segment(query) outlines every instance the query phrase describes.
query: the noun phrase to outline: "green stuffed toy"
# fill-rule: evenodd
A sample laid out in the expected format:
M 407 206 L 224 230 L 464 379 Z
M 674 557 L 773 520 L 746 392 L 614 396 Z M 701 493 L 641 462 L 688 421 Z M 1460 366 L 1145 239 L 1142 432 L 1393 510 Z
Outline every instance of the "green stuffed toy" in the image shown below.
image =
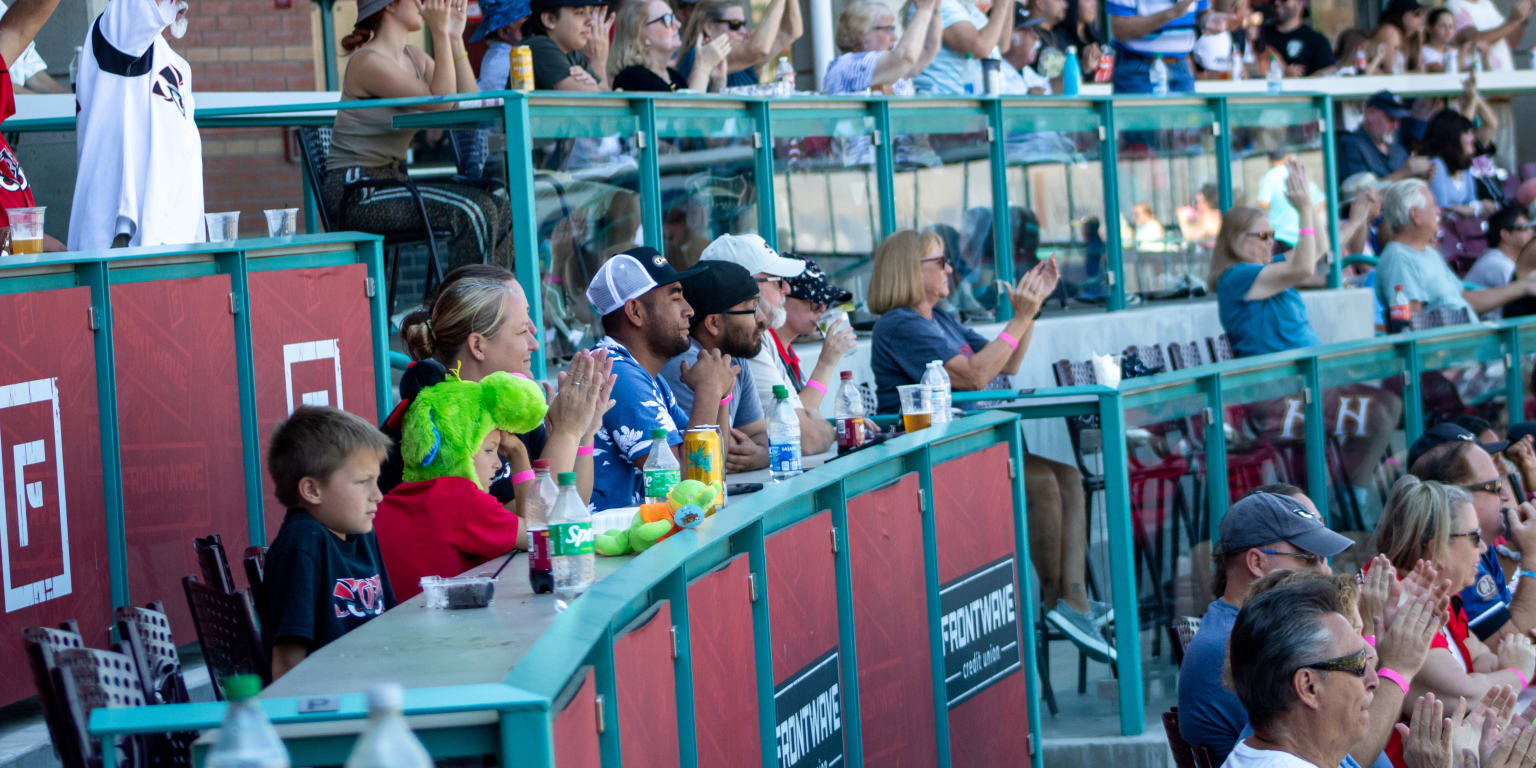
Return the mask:
M 651 546 L 683 529 L 697 526 L 713 506 L 717 493 L 714 487 L 696 480 L 682 480 L 676 484 L 668 494 L 666 502 L 645 504 L 638 509 L 628 529 L 613 529 L 597 535 L 594 542 L 595 551 L 600 555 L 615 556 L 643 552 Z
M 479 485 L 472 457 L 492 430 L 498 429 L 515 434 L 532 431 L 542 423 L 548 407 L 541 387 L 535 381 L 502 371 L 494 372 L 477 382 L 460 380 L 454 370 L 446 380 L 423 389 L 410 404 L 403 423 L 401 444 L 404 482 L 416 482 L 451 476 L 463 477 Z

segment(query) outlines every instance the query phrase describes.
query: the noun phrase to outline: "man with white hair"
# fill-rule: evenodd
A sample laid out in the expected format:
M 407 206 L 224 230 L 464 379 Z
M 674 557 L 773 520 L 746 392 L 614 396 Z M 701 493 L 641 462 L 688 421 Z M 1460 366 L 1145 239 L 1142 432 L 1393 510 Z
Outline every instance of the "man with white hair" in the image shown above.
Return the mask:
M 1493 310 L 1524 296 L 1536 296 L 1536 273 L 1500 286 L 1477 290 L 1465 290 L 1436 247 L 1440 224 L 1440 210 L 1426 182 L 1419 179 L 1407 179 L 1391 183 L 1385 189 L 1382 206 L 1383 226 L 1393 234 L 1377 265 L 1376 293 L 1383 306 L 1391 306 L 1397 285 L 1401 286 L 1415 312 L 1449 308 L 1466 309 L 1468 322 L 1476 320 L 1476 315 Z
M 77 175 L 69 233 L 70 250 L 201 242 L 205 240 L 202 159 L 200 137 L 194 116 L 191 67 L 171 47 L 163 32 L 179 40 L 187 30 L 188 0 L 111 0 L 89 29 L 80 59 L 77 86 Z

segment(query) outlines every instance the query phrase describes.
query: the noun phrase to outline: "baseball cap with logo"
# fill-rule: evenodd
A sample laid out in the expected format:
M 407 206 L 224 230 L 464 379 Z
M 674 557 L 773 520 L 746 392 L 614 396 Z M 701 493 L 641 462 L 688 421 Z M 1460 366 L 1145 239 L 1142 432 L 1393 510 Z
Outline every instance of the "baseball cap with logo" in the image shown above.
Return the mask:
M 1508 441 L 1498 441 L 1490 443 L 1478 443 L 1475 434 L 1464 427 L 1452 421 L 1445 421 L 1434 425 L 1427 429 L 1409 448 L 1407 466 L 1410 471 L 1420 458 L 1436 446 L 1450 442 L 1469 442 L 1476 443 L 1489 453 L 1494 454 L 1503 451 L 1508 445 Z
M 755 234 L 724 235 L 715 239 L 701 252 L 701 261 L 723 261 L 735 263 L 745 268 L 754 275 L 761 273 L 787 278 L 798 275 L 805 269 L 805 262 L 780 256 L 763 238 Z
M 1323 557 L 1332 557 L 1352 545 L 1352 540 L 1327 528 L 1313 512 L 1296 499 L 1278 494 L 1260 492 L 1250 494 L 1231 506 L 1219 525 L 1220 553 L 1229 554 L 1280 541 L 1285 541 L 1306 552 Z
M 703 267 L 697 266 L 681 272 L 676 271 L 662 254 L 650 247 L 637 247 L 615 255 L 602 264 L 587 288 L 586 297 L 601 317 L 621 309 L 627 301 L 638 298 L 655 288 L 677 282 L 702 271 Z
M 1383 90 L 1375 93 L 1368 100 L 1365 106 L 1380 110 L 1392 118 L 1401 119 L 1410 116 L 1410 110 L 1402 99 L 1391 91 Z
M 803 272 L 798 275 L 786 278 L 790 296 L 814 304 L 821 304 L 829 307 L 851 301 L 854 296 L 851 292 L 831 282 L 826 274 L 814 260 L 806 259 Z

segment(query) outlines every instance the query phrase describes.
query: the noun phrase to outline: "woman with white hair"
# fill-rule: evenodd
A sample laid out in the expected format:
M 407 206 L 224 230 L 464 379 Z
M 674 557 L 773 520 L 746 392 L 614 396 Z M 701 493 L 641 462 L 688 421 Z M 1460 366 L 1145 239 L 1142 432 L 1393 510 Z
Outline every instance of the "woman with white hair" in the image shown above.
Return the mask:
M 620 8 L 617 14 L 608 64 L 608 72 L 615 90 L 643 92 L 687 90 L 695 91 L 718 90 L 726 84 L 725 63 L 731 49 L 730 38 L 724 35 L 698 47 L 698 64 L 687 78 L 667 64 L 681 46 L 678 18 L 665 0 L 631 0 Z
M 892 95 L 912 95 L 914 91 L 910 76 L 927 68 L 939 51 L 942 31 L 937 12 L 939 0 L 914 0 L 914 12 L 899 40 L 896 36 L 895 16 L 885 4 L 871 0 L 858 0 L 844 9 L 838 20 L 835 40 L 842 54 L 829 63 L 823 82 L 823 93 L 860 93 L 871 90 Z

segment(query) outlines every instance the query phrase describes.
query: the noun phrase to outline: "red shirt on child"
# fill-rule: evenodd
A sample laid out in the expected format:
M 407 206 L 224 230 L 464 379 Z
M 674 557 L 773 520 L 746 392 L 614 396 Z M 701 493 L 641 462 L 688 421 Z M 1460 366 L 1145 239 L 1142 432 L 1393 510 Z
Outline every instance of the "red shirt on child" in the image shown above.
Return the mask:
M 19 159 L 4 137 L 0 135 L 0 226 L 10 226 L 6 209 L 35 206 L 32 188 L 20 165 Z M 15 94 L 6 62 L 0 59 L 0 123 L 16 114 Z
M 475 484 L 463 477 L 443 477 L 427 481 L 400 483 L 380 502 L 374 522 L 378 543 L 398 601 L 403 602 L 421 592 L 420 579 L 425 576 L 457 576 L 476 566 L 510 551 L 519 543 L 520 519 Z

